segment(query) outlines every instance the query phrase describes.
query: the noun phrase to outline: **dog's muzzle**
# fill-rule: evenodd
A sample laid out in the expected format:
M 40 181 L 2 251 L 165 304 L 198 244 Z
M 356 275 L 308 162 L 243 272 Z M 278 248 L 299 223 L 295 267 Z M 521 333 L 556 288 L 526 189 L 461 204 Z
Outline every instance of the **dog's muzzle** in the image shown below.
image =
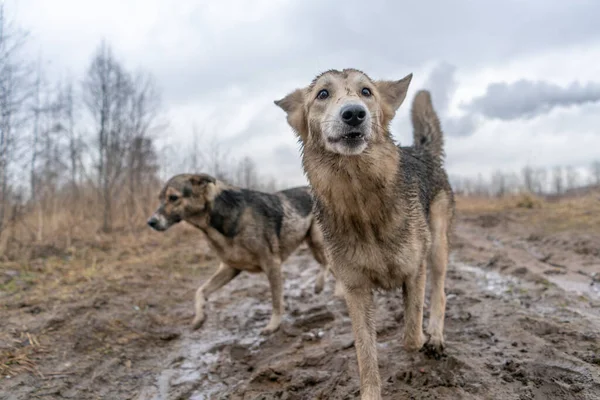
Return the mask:
M 152 217 L 148 219 L 147 223 L 151 228 L 156 229 L 159 223 L 158 219 L 154 216 L 152 216 Z
M 167 229 L 172 225 L 163 215 L 156 213 L 153 216 L 148 219 L 147 224 L 153 229 L 157 231 L 163 231 Z
M 360 154 L 366 147 L 371 134 L 370 129 L 370 115 L 367 109 L 363 104 L 357 103 L 351 103 L 342 106 L 338 112 L 337 123 L 333 126 L 329 123 L 325 125 L 324 131 L 329 149 L 337 153 L 348 155 L 356 154 Z

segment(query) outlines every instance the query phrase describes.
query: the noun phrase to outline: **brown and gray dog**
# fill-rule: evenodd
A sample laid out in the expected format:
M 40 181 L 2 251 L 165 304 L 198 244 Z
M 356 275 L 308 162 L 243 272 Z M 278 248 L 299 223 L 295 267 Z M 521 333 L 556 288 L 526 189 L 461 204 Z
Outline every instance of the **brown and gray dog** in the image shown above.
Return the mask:
M 279 328 L 284 307 L 283 300 L 283 283 L 281 265 L 303 242 L 307 243 L 316 260 L 323 267 L 317 278 L 315 292 L 322 292 L 328 269 L 324 251 L 322 233 L 314 220 L 312 199 L 308 187 L 297 187 L 271 194 L 234 187 L 205 174 L 182 174 L 171 177 L 159 194 L 160 205 L 148 223 L 154 230 L 163 231 L 181 221 L 185 221 L 204 232 L 212 249 L 216 252 L 221 261 L 219 268 L 195 293 L 195 316 L 192 325 L 195 330 L 205 321 L 204 305 L 209 296 L 234 278 L 242 271 L 255 273 L 262 272 L 267 275 L 272 294 L 272 314 L 269 324 L 261 331 L 265 334 L 272 333 Z
M 390 122 L 406 96 L 412 74 L 398 81 L 374 81 L 363 72 L 353 69 L 328 71 L 318 76 L 308 87 L 296 90 L 275 103 L 287 113 L 287 120 L 301 141 L 303 167 L 311 185 L 316 205 L 316 217 L 323 231 L 327 253 L 337 280 L 341 281 L 353 327 L 361 384 L 361 399 L 381 399 L 381 380 L 378 368 L 373 288 L 388 290 L 402 287 L 404 302 L 404 347 L 409 350 L 423 349 L 436 356 L 442 353 L 444 344 L 443 332 L 445 309 L 445 279 L 449 248 L 448 235 L 454 212 L 454 198 L 443 164 L 443 139 L 440 124 L 427 91 L 417 92 L 412 109 L 412 119 L 414 130 L 414 145 L 406 148 L 396 145 L 389 130 Z M 431 267 L 431 315 L 427 329 L 428 337 L 427 344 L 422 327 L 427 262 Z

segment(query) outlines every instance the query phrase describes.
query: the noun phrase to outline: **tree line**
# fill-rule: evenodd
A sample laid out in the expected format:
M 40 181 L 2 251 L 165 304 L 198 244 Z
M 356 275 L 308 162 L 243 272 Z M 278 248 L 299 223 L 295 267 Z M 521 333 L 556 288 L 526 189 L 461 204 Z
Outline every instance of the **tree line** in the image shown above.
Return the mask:
M 129 70 L 116 55 L 108 42 L 102 40 L 94 51 L 81 80 L 66 75 L 52 82 L 45 75 L 43 60 L 31 60 L 25 51 L 29 38 L 28 33 L 17 26 L 8 17 L 4 5 L 0 4 L 0 257 L 11 241 L 40 242 L 59 235 L 67 246 L 85 230 L 106 233 L 119 229 L 140 229 L 154 204 L 159 188 L 167 174 L 178 172 L 206 172 L 228 182 L 246 187 L 272 191 L 277 188 L 276 181 L 259 176 L 255 163 L 249 156 L 236 161 L 214 137 L 205 137 L 196 128 L 190 133 L 192 145 L 185 148 L 157 147 L 157 138 L 169 133 L 169 124 L 159 90 L 152 75 L 142 69 Z
M 600 161 L 595 161 L 586 169 L 579 169 L 572 166 L 557 166 L 549 168 L 526 166 L 518 173 L 506 173 L 502 171 L 496 171 L 486 180 L 481 174 L 476 178 L 467 178 L 456 176 L 451 177 L 452 185 L 456 193 L 462 195 L 502 197 L 506 195 L 521 193 L 525 192 L 542 196 L 558 196 L 570 193 L 578 193 L 590 189 L 600 189 Z

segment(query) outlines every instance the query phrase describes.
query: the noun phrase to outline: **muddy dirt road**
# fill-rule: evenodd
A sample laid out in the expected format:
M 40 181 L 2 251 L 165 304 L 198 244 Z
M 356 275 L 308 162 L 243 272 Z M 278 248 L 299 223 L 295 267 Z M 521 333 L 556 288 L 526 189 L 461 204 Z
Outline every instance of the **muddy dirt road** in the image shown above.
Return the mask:
M 455 254 L 448 276 L 447 356 L 440 361 L 429 360 L 422 354 L 406 354 L 401 347 L 402 305 L 398 293 L 378 294 L 378 326 L 380 365 L 386 399 L 600 399 L 599 309 L 589 308 L 586 301 L 565 294 L 545 281 L 535 283 L 475 267 L 456 260 Z M 343 302 L 332 298 L 332 284 L 321 297 L 311 293 L 316 267 L 305 251 L 291 259 L 286 269 L 288 315 L 280 331 L 265 340 L 256 334 L 268 320 L 268 287 L 264 281 L 255 277 L 243 277 L 213 299 L 208 323 L 201 332 L 186 335 L 155 383 L 140 394 L 139 399 L 353 399 L 358 395 L 357 369 L 350 324 Z
M 440 360 L 429 359 L 422 353 L 407 354 L 401 347 L 402 323 L 401 293 L 377 293 L 377 318 L 380 367 L 384 399 L 600 399 L 600 298 L 594 281 L 600 274 L 600 240 L 596 237 L 534 237 L 526 228 L 497 217 L 462 218 L 457 226 L 447 283 L 446 356 Z M 0 380 L 0 399 L 132 399 L 143 400 L 210 399 L 356 399 L 359 392 L 357 366 L 350 321 L 343 301 L 333 297 L 333 280 L 329 278 L 325 292 L 314 296 L 312 289 L 318 267 L 306 249 L 302 249 L 285 264 L 285 296 L 287 311 L 280 330 L 267 338 L 258 334 L 269 318 L 270 294 L 265 276 L 243 274 L 210 298 L 205 325 L 194 333 L 187 328 L 192 316 L 192 283 L 177 293 L 178 303 L 159 309 L 160 313 L 173 315 L 166 340 L 157 339 L 136 350 L 140 360 L 128 365 L 124 358 L 107 356 L 105 360 L 79 374 L 40 378 L 33 375 Z

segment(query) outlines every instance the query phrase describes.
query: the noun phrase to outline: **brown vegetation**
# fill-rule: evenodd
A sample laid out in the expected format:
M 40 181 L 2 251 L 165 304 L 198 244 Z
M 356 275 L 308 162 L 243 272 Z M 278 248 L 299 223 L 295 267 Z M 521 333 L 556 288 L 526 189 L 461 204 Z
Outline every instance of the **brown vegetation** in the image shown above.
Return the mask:
M 513 195 L 500 198 L 461 196 L 457 196 L 457 210 L 464 216 L 485 214 L 494 215 L 503 215 L 503 218 L 511 218 L 518 222 L 537 229 L 545 233 L 557 233 L 572 230 L 600 234 L 600 189 L 581 196 L 568 196 L 547 198 L 528 194 Z

